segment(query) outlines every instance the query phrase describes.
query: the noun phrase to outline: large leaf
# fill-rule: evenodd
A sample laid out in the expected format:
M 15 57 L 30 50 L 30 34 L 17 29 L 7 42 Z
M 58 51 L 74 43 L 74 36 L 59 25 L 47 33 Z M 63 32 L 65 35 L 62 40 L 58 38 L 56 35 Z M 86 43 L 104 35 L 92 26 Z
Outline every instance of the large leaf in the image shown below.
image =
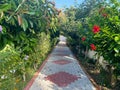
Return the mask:
M 27 12 L 27 14 L 34 15 L 35 15 L 35 12 Z
M 44 3 L 45 3 L 46 0 L 40 0 Z
M 26 31 L 28 27 L 28 23 L 26 19 L 24 18 L 23 17 L 22 27 L 24 31 Z
M 120 44 L 120 37 L 118 36 L 117 35 L 114 39 L 116 43 L 117 41 L 117 44 Z
M 11 8 L 11 4 L 0 4 L 0 12 L 6 11 L 10 9 Z
M 7 42 L 7 40 L 4 35 L 2 37 L 1 35 L 0 42 L 1 42 L 0 46 L 0 50 L 1 50 L 6 46 Z

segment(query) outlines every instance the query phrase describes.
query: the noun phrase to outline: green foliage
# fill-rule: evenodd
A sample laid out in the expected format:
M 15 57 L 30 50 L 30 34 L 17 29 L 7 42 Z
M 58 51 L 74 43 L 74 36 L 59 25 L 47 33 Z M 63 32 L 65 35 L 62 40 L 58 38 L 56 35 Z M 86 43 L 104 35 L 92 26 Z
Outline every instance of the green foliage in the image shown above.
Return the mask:
M 2 41 L 1 49 L 4 48 L 7 43 L 3 42 L 6 40 L 2 39 L 6 37 L 2 34 L 9 35 L 13 38 L 9 41 L 14 41 L 14 40 L 17 34 L 17 37 L 20 37 L 19 35 L 22 34 L 18 32 L 22 32 L 28 35 L 30 32 L 30 34 L 35 36 L 36 34 L 41 32 L 42 31 L 51 29 L 55 31 L 56 31 L 57 20 L 57 16 L 58 12 L 57 11 L 51 3 L 46 0 L 31 1 L 21 0 L 17 1 L 13 0 L 8 0 L 4 1 L 1 1 L 1 5 L 0 6 L 1 13 L 0 24 L 3 28 L 2 32 L 0 34 L 0 41 Z M 49 31 L 44 31 L 47 32 Z M 19 38 L 18 39 L 19 42 Z
M 94 17 L 90 17 L 89 21 L 94 25 L 94 24 L 98 24 L 99 25 L 101 29 L 100 33 L 94 35 L 94 42 L 96 43 L 97 47 L 97 52 L 105 58 L 105 60 L 107 60 L 111 66 L 112 67 L 114 67 L 114 71 L 118 70 L 119 71 L 118 65 L 119 63 L 120 54 L 119 49 L 120 51 L 119 43 L 120 39 L 119 41 L 120 30 L 119 27 L 120 29 L 119 22 L 120 24 L 119 12 L 117 7 L 119 6 L 115 4 L 118 2 L 116 1 L 113 3 L 112 1 L 113 6 L 109 6 L 109 4 L 105 7 L 99 12 L 97 12 L 92 15 Z M 117 75 L 115 71 L 114 75 L 115 73 L 118 77 L 120 74 L 120 73 L 117 72 Z M 97 19 L 93 21 L 92 21 L 93 19 Z M 107 16 L 104 15 L 106 14 Z
M 0 66 L 0 71 L 1 69 L 0 76 L 0 82 L 3 82 L 1 83 L 0 84 L 0 86 L 1 90 L 8 90 L 10 87 L 14 89 L 15 79 L 14 75 L 19 68 L 22 63 L 22 60 L 20 59 L 19 52 L 16 52 L 13 45 L 12 46 L 8 45 L 6 45 L 6 47 L 1 51 L 0 52 L 0 57 L 1 55 L 0 59 L 0 63 L 1 61 Z M 8 85 L 8 87 L 5 86 Z M 18 75 L 17 77 L 19 77 Z M 9 83 L 10 82 L 12 83 Z
M 20 83 L 26 81 L 26 76 L 31 76 L 30 69 L 34 72 L 39 66 L 46 57 L 49 52 L 54 45 L 55 45 L 57 41 L 57 37 L 59 36 L 59 30 L 57 29 L 58 19 L 57 17 L 59 13 L 58 11 L 50 1 L 46 0 L 1 0 L 0 3 L 0 27 L 1 25 L 2 29 L 0 32 L 0 71 L 1 69 L 0 76 L 0 90 L 22 90 L 24 87 L 24 85 L 19 86 Z
M 42 59 L 43 61 L 46 57 L 46 56 L 51 49 L 51 44 L 53 43 L 50 43 L 50 36 L 45 34 L 46 33 L 42 33 L 38 36 L 40 36 L 39 39 L 38 43 L 34 49 L 34 53 L 31 53 L 30 56 L 30 64 L 35 68 L 33 69 L 37 69 L 39 65 L 40 63 L 41 65 Z
M 48 35 L 44 33 L 41 33 L 38 35 L 39 39 L 32 49 L 34 50 L 30 51 L 28 52 L 30 53 L 25 53 L 26 50 L 23 47 L 23 51 L 19 51 L 19 49 L 15 49 L 13 44 L 11 45 L 6 45 L 6 47 L 2 50 L 0 52 L 0 63 L 1 61 L 0 66 L 1 71 L 0 74 L 0 82 L 3 82 L 1 83 L 0 84 L 0 89 L 3 90 L 14 90 L 15 88 L 19 88 L 19 87 L 18 83 L 19 84 L 24 81 L 24 79 L 26 80 L 27 77 L 26 76 L 29 76 L 26 74 L 30 74 L 29 68 L 30 69 L 32 69 L 37 70 L 40 64 L 41 66 L 42 62 L 46 57 L 51 49 L 51 48 L 53 45 L 50 40 L 50 35 Z M 34 42 L 35 42 L 33 38 L 32 40 L 29 41 Z M 24 85 L 20 87 L 23 89 L 24 87 Z M 22 53 L 20 52 L 24 52 L 24 54 Z M 30 47 L 28 48 L 29 50 L 30 48 Z M 25 75 L 25 79 L 24 76 L 24 74 Z M 28 47 L 24 47 L 26 48 Z M 6 86 L 7 84 L 7 88 Z M 10 82 L 12 83 L 9 83 Z
M 87 52 L 90 48 L 91 50 L 90 44 L 94 44 L 96 46 L 96 50 L 99 56 L 103 56 L 105 61 L 108 62 L 111 69 L 111 71 L 113 67 L 114 69 L 112 73 L 112 74 L 116 76 L 116 77 L 120 75 L 120 58 L 119 60 L 120 56 L 120 12 L 119 10 L 120 4 L 118 0 L 101 1 L 99 0 L 98 1 L 92 0 L 85 0 L 87 1 L 80 5 L 79 6 L 71 8 L 65 10 L 65 13 L 67 17 L 68 21 L 65 25 L 62 25 L 64 31 L 69 38 L 69 42 L 70 44 L 77 53 L 79 56 L 80 54 L 79 50 L 80 51 L 82 51 Z M 100 27 L 100 31 L 96 33 L 94 33 L 93 29 L 94 25 L 96 25 Z M 82 40 L 83 37 L 85 37 L 85 40 Z M 73 11 L 73 8 L 75 9 Z

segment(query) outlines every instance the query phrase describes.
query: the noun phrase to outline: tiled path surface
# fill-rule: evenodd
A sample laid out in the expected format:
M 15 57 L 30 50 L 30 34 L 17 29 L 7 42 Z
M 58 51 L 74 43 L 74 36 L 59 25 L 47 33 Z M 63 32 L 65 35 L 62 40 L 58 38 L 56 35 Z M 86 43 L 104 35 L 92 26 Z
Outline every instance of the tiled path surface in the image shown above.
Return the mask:
M 65 44 L 66 42 L 64 38 L 62 36 L 61 40 L 62 39 L 59 43 L 55 48 L 48 58 L 45 62 L 40 69 L 29 83 L 25 89 L 23 90 L 96 90 L 95 88 L 86 75 L 80 66 L 77 61 L 74 57 L 70 50 Z

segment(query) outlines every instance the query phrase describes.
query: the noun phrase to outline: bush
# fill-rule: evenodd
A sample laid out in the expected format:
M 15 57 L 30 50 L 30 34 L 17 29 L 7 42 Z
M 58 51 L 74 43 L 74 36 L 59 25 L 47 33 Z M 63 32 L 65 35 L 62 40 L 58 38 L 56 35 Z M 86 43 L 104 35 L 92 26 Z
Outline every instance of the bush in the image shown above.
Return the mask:
M 36 45 L 33 49 L 33 51 L 32 51 L 28 54 L 27 55 L 23 54 L 15 49 L 13 44 L 11 45 L 6 45 L 6 47 L 1 51 L 0 52 L 0 63 L 1 61 L 0 66 L 0 71 L 1 69 L 0 76 L 0 89 L 3 90 L 14 90 L 16 88 L 20 89 L 20 90 L 24 88 L 25 84 L 24 84 L 20 82 L 24 82 L 27 81 L 31 78 L 34 72 L 35 72 L 45 59 L 50 51 L 54 46 L 53 46 L 52 42 L 54 42 L 54 40 L 52 41 L 50 41 L 50 35 L 48 35 L 43 32 L 38 35 L 38 41 Z M 19 85 L 21 84 L 21 88 Z M 31 74 L 32 72 L 32 75 Z

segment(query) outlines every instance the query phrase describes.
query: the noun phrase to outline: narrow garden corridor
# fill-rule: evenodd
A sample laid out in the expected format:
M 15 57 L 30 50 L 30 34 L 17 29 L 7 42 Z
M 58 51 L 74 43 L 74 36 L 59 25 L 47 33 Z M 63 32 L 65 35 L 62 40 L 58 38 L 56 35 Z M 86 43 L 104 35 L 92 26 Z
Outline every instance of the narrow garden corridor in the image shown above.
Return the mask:
M 47 60 L 45 60 L 43 64 L 38 71 L 31 80 L 25 88 L 24 90 L 95 90 L 95 88 L 94 86 L 89 79 L 85 73 L 82 69 L 78 62 L 75 58 L 70 49 L 66 45 L 66 38 L 62 36 L 60 37 L 60 41 L 56 46 L 52 52 L 48 57 Z
M 0 0 L 0 90 L 97 90 L 120 90 L 120 0 Z

